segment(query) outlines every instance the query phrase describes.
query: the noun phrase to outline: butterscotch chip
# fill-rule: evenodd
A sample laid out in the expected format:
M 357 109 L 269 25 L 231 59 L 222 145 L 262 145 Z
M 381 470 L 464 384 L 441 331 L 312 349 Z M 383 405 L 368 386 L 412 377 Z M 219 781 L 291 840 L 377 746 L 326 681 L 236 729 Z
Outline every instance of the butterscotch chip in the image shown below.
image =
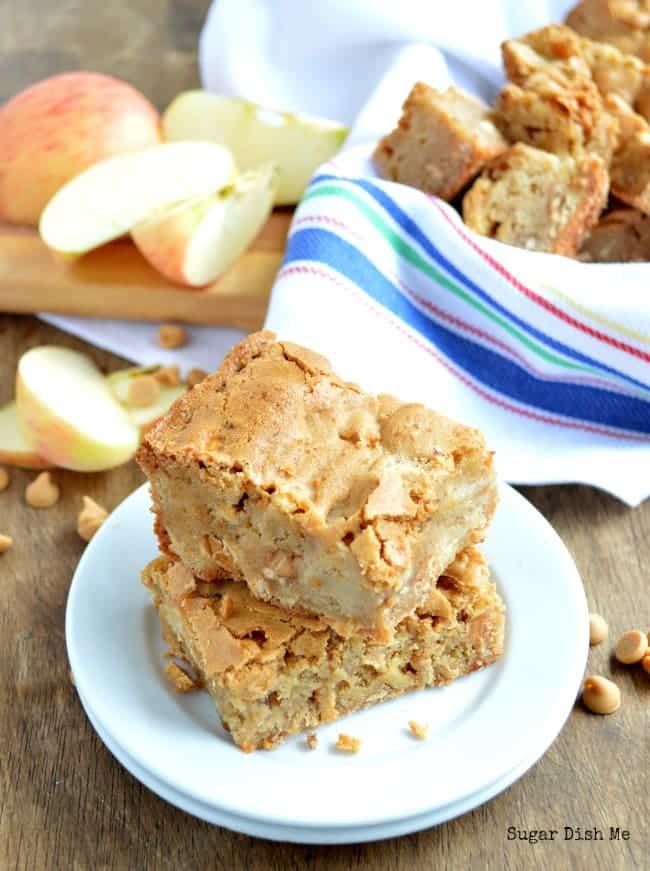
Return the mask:
M 462 200 L 463 218 L 469 227 L 482 235 L 530 250 L 574 256 L 588 230 L 595 225 L 607 199 L 608 174 L 602 159 L 595 155 L 589 155 L 576 159 L 558 156 L 522 143 L 518 143 L 487 166 Z
M 429 729 L 429 725 L 420 723 L 411 719 L 408 723 L 409 728 L 414 737 L 418 738 L 420 740 L 424 740 L 428 737 Z
M 331 621 L 352 620 L 366 633 L 386 638 L 394 625 L 427 598 L 430 586 L 422 580 L 423 568 L 437 578 L 463 547 L 488 526 L 496 505 L 495 464 L 481 434 L 420 405 L 369 394 L 337 377 L 323 358 L 264 332 L 253 334 L 228 354 L 219 370 L 181 397 L 167 414 L 145 434 L 137 458 L 150 481 L 161 549 L 173 551 L 198 578 L 208 581 L 224 576 L 245 581 L 256 597 L 285 608 L 328 617 Z
M 645 655 L 648 649 L 648 638 L 646 634 L 639 630 L 631 630 L 624 633 L 618 641 L 616 645 L 615 652 L 616 659 L 623 664 L 633 664 L 641 661 Z
M 167 386 L 177 386 L 181 384 L 179 366 L 174 364 L 162 367 L 153 373 L 153 377 L 162 385 Z
M 590 645 L 593 646 L 600 644 L 608 637 L 608 627 L 606 622 L 602 616 L 598 614 L 592 613 L 589 616 L 589 635 Z
M 139 408 L 149 407 L 159 398 L 161 390 L 161 383 L 152 375 L 139 375 L 130 380 L 127 397 L 128 404 L 134 407 Z
M 60 491 L 58 485 L 53 481 L 50 472 L 44 471 L 39 474 L 25 489 L 25 498 L 28 505 L 35 508 L 47 508 L 51 507 L 58 502 L 60 495 Z
M 186 379 L 187 384 L 189 388 L 191 388 L 202 382 L 207 376 L 208 378 L 208 374 L 205 370 L 198 368 L 191 368 L 187 374 Z
M 173 654 L 185 661 L 211 695 L 221 720 L 242 750 L 271 749 L 289 736 L 302 731 L 311 732 L 319 725 L 418 688 L 447 684 L 498 659 L 503 649 L 504 610 L 482 555 L 472 546 L 453 565 L 453 587 L 439 584 L 436 597 L 395 626 L 393 640 L 381 643 L 356 631 L 348 632 L 316 618 L 272 606 L 254 597 L 244 583 L 223 579 L 206 582 L 194 578 L 183 564 L 169 557 L 159 557 L 147 566 L 142 575 L 159 613 L 164 638 Z M 234 607 L 224 619 L 223 600 L 231 597 Z
M 592 712 L 605 715 L 613 713 L 620 707 L 621 699 L 620 691 L 617 685 L 613 682 L 601 676 L 589 676 L 584 680 L 582 697 L 585 707 Z
M 416 83 L 408 96 L 397 128 L 381 140 L 374 153 L 374 158 L 386 178 L 412 186 L 447 200 L 453 199 L 480 170 L 486 162 L 506 149 L 507 143 L 494 125 L 490 108 L 479 99 L 455 87 L 440 92 L 422 83 Z
M 162 324 L 159 329 L 158 336 L 158 341 L 160 346 L 167 349 L 174 349 L 185 345 L 187 341 L 187 333 L 184 327 L 172 324 Z
M 316 750 L 318 743 L 318 739 L 316 734 L 312 732 L 307 734 L 305 740 L 307 747 L 311 750 Z
M 11 548 L 13 544 L 13 539 L 9 536 L 4 534 L 0 534 L 0 554 L 3 554 Z
M 233 613 L 234 608 L 234 604 L 233 597 L 226 593 L 221 600 L 220 613 L 222 620 L 228 620 Z
M 616 119 L 618 126 L 618 138 L 617 149 L 630 139 L 641 132 L 648 131 L 649 127 L 646 118 L 637 112 L 627 103 L 618 96 L 614 94 L 609 94 L 604 97 L 603 104 L 605 111 Z
M 357 738 L 340 732 L 335 747 L 339 751 L 353 754 L 359 752 L 361 745 L 361 740 Z
M 185 693 L 193 691 L 199 688 L 197 684 L 188 673 L 183 670 L 177 663 L 172 660 L 167 663 L 164 668 L 164 672 L 165 676 L 177 692 L 181 693 Z
M 10 480 L 10 476 L 8 472 L 5 468 L 0 466 L 0 492 L 4 491 L 9 486 Z
M 646 653 L 643 658 L 642 661 L 642 667 L 646 672 L 650 674 L 650 653 Z
M 77 529 L 78 533 L 82 539 L 88 542 L 94 535 L 103 523 L 108 515 L 106 509 L 104 508 L 87 495 L 83 495 L 83 506 L 77 518 Z

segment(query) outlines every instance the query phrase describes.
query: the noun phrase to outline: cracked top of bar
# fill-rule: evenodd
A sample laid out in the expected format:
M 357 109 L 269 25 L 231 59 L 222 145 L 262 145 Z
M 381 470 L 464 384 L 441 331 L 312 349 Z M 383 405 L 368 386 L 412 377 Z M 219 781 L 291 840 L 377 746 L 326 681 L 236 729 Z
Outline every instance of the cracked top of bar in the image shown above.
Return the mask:
M 430 587 L 462 548 L 481 539 L 496 506 L 496 485 L 492 457 L 481 434 L 420 405 L 383 395 L 373 396 L 337 377 L 323 356 L 263 331 L 252 335 L 229 353 L 218 371 L 188 392 L 146 435 L 137 458 L 151 481 L 157 532 L 163 549 L 180 557 L 195 575 L 205 580 L 228 576 L 246 582 L 258 598 L 338 622 L 340 630 L 360 628 L 379 637 L 389 637 L 391 627 L 425 600 Z

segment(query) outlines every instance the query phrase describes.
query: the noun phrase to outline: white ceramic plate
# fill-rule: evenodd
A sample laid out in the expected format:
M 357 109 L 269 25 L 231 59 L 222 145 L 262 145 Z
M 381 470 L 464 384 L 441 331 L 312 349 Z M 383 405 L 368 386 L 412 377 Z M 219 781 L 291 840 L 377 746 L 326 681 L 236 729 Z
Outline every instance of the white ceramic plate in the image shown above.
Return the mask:
M 501 504 L 484 548 L 508 611 L 506 653 L 500 662 L 444 688 L 417 692 L 319 729 L 319 749 L 306 751 L 303 737 L 292 738 L 273 753 L 242 754 L 223 731 L 207 694 L 176 695 L 166 684 L 160 667 L 161 644 L 157 621 L 146 590 L 137 582 L 140 569 L 156 554 L 147 487 L 140 488 L 116 509 L 86 549 L 71 585 L 66 617 L 66 633 L 70 662 L 81 697 L 106 743 L 120 749 L 118 757 L 136 776 L 146 771 L 151 784 L 161 784 L 172 802 L 175 796 L 225 815 L 270 826 L 327 830 L 385 826 L 425 815 L 427 819 L 456 803 L 472 805 L 472 797 L 493 794 L 513 780 L 540 756 L 557 735 L 576 697 L 588 650 L 587 610 L 582 585 L 570 556 L 550 526 L 516 491 L 503 486 Z M 363 746 L 358 756 L 337 755 L 331 748 L 340 730 L 362 738 Z M 409 736 L 406 725 L 410 718 L 431 724 L 428 741 L 420 742 Z
M 515 768 L 486 789 L 480 790 L 471 796 L 425 814 L 400 820 L 382 825 L 338 828 L 283 826 L 233 815 L 208 805 L 202 804 L 163 783 L 141 767 L 103 731 L 85 700 L 80 696 L 81 702 L 93 727 L 115 758 L 139 780 L 160 797 L 182 810 L 208 822 L 248 835 L 276 841 L 306 844 L 344 844 L 374 841 L 408 834 L 426 829 L 464 814 L 487 801 L 508 787 L 534 764 L 536 758 L 526 759 Z

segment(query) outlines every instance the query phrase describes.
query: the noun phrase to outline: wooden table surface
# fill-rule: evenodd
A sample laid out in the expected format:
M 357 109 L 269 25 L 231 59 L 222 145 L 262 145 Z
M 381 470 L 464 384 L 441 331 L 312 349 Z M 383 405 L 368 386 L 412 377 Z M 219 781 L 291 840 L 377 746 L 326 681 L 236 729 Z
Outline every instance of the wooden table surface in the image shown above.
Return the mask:
M 464 817 L 419 834 L 374 844 L 339 847 L 306 847 L 260 841 L 205 824 L 173 808 L 145 789 L 112 758 L 86 720 L 69 677 L 64 638 L 64 613 L 69 582 L 84 546 L 74 530 L 82 493 L 112 509 L 142 481 L 134 463 L 104 474 L 55 473 L 63 496 L 55 508 L 41 512 L 27 507 L 22 492 L 34 473 L 13 470 L 10 488 L 0 495 L 0 532 L 14 536 L 15 548 L 0 558 L 0 869 L 94 869 L 270 869 L 390 869 L 394 871 L 538 869 L 632 869 L 649 867 L 650 680 L 640 669 L 622 668 L 611 661 L 609 644 L 591 651 L 589 669 L 615 678 L 622 690 L 622 708 L 612 717 L 595 717 L 577 705 L 558 739 L 531 771 L 497 798 Z M 135 83 L 161 107 L 179 90 L 196 84 L 196 39 L 208 0 L 118 0 L 112 3 L 79 3 L 75 0 L 23 0 L 0 4 L 0 99 L 45 75 L 67 69 L 88 68 L 115 73 Z M 632 511 L 610 497 L 584 486 L 522 488 L 524 493 L 555 527 L 578 563 L 591 608 L 606 615 L 613 636 L 636 625 L 650 630 L 647 585 L 650 562 L 650 501 Z M 87 350 L 106 371 L 125 365 L 117 357 L 98 351 L 30 317 L 0 316 L 0 404 L 11 397 L 15 365 L 21 353 L 36 345 L 53 342 Z M 561 834 L 552 842 L 508 841 L 509 826 L 522 830 L 557 829 Z M 564 826 L 603 830 L 604 841 L 564 840 Z M 629 839 L 609 840 L 611 826 L 629 830 Z M 553 625 L 546 627 L 549 646 L 553 644 Z M 255 783 L 251 789 L 272 789 L 274 785 Z

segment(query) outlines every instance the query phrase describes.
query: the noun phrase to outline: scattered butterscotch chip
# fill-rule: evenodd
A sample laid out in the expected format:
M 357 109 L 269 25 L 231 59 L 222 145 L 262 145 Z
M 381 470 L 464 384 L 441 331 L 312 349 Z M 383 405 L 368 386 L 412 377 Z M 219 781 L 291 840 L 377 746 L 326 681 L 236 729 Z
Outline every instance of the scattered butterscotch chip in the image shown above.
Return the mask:
M 158 342 L 161 347 L 168 349 L 174 349 L 183 346 L 187 340 L 187 332 L 182 326 L 171 324 L 162 324 L 159 329 L 158 336 Z
M 97 503 L 85 494 L 83 497 L 83 507 L 78 516 L 77 523 L 77 531 L 81 538 L 88 542 L 94 535 L 103 523 L 108 514 L 105 508 Z
M 629 630 L 623 634 L 616 644 L 615 653 L 616 659 L 623 664 L 633 664 L 642 660 L 648 649 L 648 638 L 646 634 L 639 630 Z
M 234 608 L 233 599 L 230 594 L 226 593 L 222 597 L 220 605 L 220 615 L 223 620 L 227 620 L 232 615 Z
M 316 750 L 318 743 L 318 739 L 316 734 L 312 732 L 307 734 L 305 739 L 307 747 L 311 750 Z
M 608 638 L 608 625 L 602 616 L 592 612 L 589 616 L 589 637 L 590 645 L 594 646 L 599 644 Z
M 35 508 L 50 508 L 58 502 L 60 495 L 60 491 L 58 486 L 52 479 L 50 472 L 44 471 L 39 474 L 25 489 L 25 498 L 28 505 Z
M 161 388 L 160 382 L 152 375 L 141 375 L 131 379 L 128 390 L 127 401 L 129 405 L 138 408 L 150 407 L 160 396 Z
M 0 534 L 0 554 L 3 554 L 11 548 L 13 544 L 13 539 L 9 536 L 4 534 Z
M 650 674 L 650 651 L 644 655 L 644 656 L 641 662 L 642 662 L 642 667 L 646 672 Z
M 10 481 L 10 477 L 8 472 L 5 468 L 0 466 L 0 492 L 4 491 L 8 486 Z
M 407 723 L 412 734 L 417 738 L 421 740 L 425 740 L 428 736 L 429 730 L 429 725 L 425 724 L 418 723 L 417 721 L 411 720 Z
M 157 370 L 153 373 L 153 377 L 162 385 L 167 386 L 178 386 L 181 382 L 180 373 L 178 365 L 168 365 Z
M 166 664 L 164 671 L 165 675 L 176 691 L 182 693 L 192 692 L 198 688 L 197 684 L 188 673 L 183 670 L 176 662 L 171 661 Z
M 191 368 L 187 374 L 186 379 L 187 384 L 189 388 L 191 388 L 202 382 L 209 374 L 204 370 L 199 368 Z
M 621 699 L 620 691 L 617 685 L 613 682 L 601 676 L 586 676 L 583 686 L 582 700 L 585 706 L 591 712 L 604 715 L 613 713 L 620 707 Z
M 335 747 L 338 751 L 349 753 L 357 753 L 361 747 L 361 740 L 352 736 L 340 732 Z

